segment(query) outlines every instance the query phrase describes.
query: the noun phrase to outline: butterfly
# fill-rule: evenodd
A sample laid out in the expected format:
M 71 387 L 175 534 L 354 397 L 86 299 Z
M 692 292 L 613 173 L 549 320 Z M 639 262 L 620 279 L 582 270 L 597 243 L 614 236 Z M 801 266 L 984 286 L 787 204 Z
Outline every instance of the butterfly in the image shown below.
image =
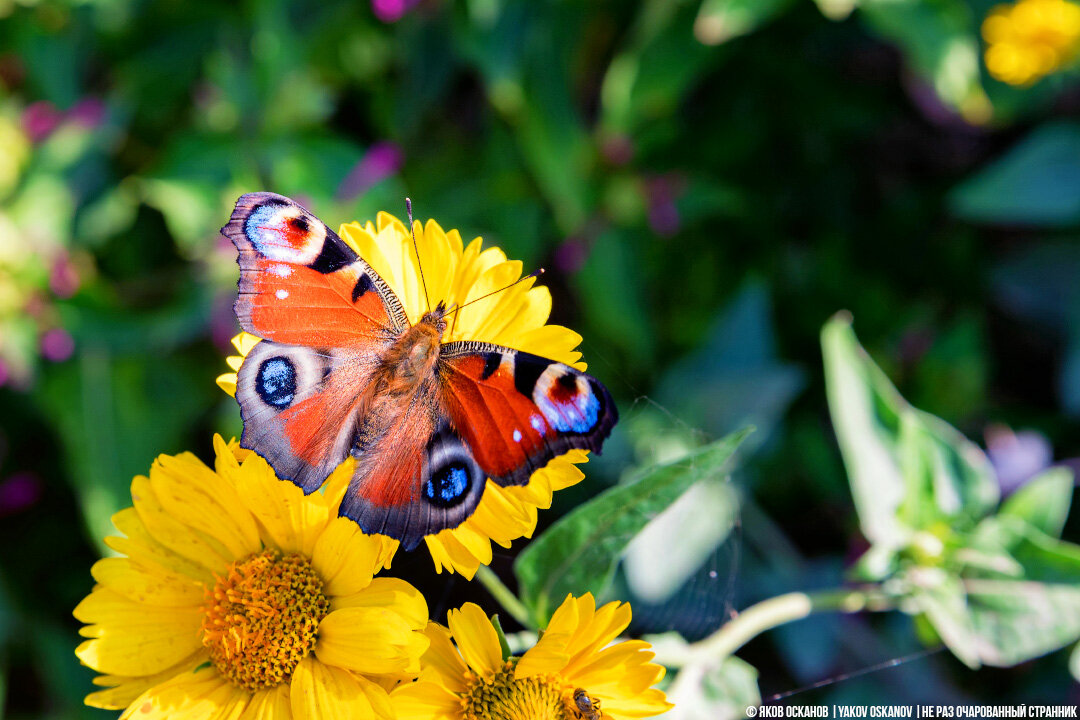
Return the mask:
M 235 312 L 242 329 L 262 338 L 245 358 L 238 372 L 236 394 L 244 423 L 240 445 L 261 455 L 281 478 L 291 480 L 307 494 L 315 491 L 348 455 L 358 461 L 339 511 L 366 531 L 397 538 L 405 549 L 413 549 L 426 535 L 457 526 L 476 510 L 488 478 L 502 486 L 522 485 L 551 459 L 575 448 L 598 452 L 619 416 L 608 390 L 596 379 L 565 364 L 514 349 L 480 341 L 443 342 L 450 310 L 441 301 L 413 324 L 396 294 L 365 260 L 328 227 L 294 200 L 262 191 L 241 196 L 223 233 L 237 247 L 240 272 Z

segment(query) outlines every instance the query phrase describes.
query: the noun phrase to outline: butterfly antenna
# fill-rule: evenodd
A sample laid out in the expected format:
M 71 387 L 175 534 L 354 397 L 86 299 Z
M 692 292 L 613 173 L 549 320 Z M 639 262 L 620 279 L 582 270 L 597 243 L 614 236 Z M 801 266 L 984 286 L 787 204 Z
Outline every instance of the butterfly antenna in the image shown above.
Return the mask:
M 417 265 L 419 270 L 424 292 L 427 311 L 431 310 L 430 300 L 423 272 L 415 233 L 413 216 L 411 199 L 406 196 L 405 200 L 407 211 L 409 225 L 417 260 Z
M 454 313 L 463 308 L 487 298 L 491 296 L 504 291 L 514 286 L 531 278 L 537 277 L 541 275 L 545 272 L 545 268 L 540 268 L 531 273 L 522 277 L 514 282 L 508 285 L 493 291 L 460 305 L 456 305 L 445 314 L 447 315 Z

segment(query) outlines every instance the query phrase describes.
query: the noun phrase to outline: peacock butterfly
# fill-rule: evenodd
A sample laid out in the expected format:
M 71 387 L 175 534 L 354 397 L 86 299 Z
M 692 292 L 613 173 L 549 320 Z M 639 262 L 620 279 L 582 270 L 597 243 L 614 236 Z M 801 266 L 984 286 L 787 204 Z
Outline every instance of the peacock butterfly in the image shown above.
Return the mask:
M 263 456 L 280 477 L 293 481 L 307 493 L 314 492 L 349 454 L 356 458 L 354 474 L 339 511 L 367 532 L 389 535 L 411 550 L 427 535 L 458 526 L 477 508 L 488 477 L 503 486 L 526 484 L 533 472 L 574 447 L 599 452 L 618 415 L 608 390 L 594 378 L 567 365 L 510 348 L 478 341 L 442 342 L 449 310 L 441 302 L 412 325 L 393 290 L 348 244 L 299 204 L 281 195 L 262 192 L 242 195 L 222 233 L 237 246 L 240 275 L 235 311 L 242 329 L 264 339 L 249 352 L 238 371 L 236 395 L 244 424 L 241 445 Z

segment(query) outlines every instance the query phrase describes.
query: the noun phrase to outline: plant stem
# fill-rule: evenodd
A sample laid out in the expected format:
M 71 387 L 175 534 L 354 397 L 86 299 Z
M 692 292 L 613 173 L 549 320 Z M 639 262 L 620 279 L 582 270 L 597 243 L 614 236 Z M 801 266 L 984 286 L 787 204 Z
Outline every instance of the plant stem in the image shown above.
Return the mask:
M 488 591 L 509 615 L 524 627 L 531 629 L 535 628 L 528 609 L 518 598 L 488 566 L 481 564 L 476 573 L 476 578 Z
M 699 659 L 722 659 L 732 654 L 753 638 L 765 631 L 796 620 L 802 619 L 813 613 L 831 611 L 849 613 L 865 611 L 887 611 L 895 608 L 895 600 L 873 585 L 868 588 L 835 590 L 810 593 L 790 593 L 765 600 L 754 605 L 743 611 L 710 636 L 689 646 L 689 651 L 676 665 L 684 665 Z

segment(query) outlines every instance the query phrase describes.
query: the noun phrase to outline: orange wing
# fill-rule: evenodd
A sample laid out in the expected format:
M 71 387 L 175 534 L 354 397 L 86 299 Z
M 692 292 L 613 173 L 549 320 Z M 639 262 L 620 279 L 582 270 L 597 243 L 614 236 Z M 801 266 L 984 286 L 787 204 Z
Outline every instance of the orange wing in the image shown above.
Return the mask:
M 238 248 L 240 269 L 239 294 L 234 308 L 243 330 L 275 342 L 312 347 L 348 347 L 386 340 L 409 325 L 403 307 L 390 288 L 343 240 L 304 208 L 288 198 L 270 193 L 252 193 L 240 196 L 230 220 L 221 232 Z
M 605 387 L 594 378 L 566 365 L 534 355 L 491 344 L 471 342 L 456 342 L 443 345 L 441 364 L 445 405 L 455 427 L 486 474 L 501 485 L 524 485 L 534 471 L 546 465 L 549 460 L 575 447 L 598 452 L 618 418 L 614 402 Z

